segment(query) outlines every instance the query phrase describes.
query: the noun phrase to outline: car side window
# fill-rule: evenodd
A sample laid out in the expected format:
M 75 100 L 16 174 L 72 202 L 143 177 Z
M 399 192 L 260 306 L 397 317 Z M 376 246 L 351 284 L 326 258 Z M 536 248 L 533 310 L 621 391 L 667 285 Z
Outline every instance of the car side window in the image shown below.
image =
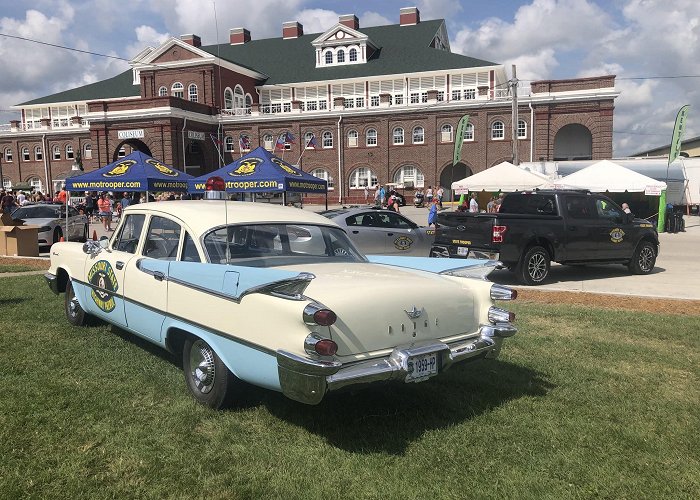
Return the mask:
M 165 260 L 175 260 L 177 256 L 177 252 L 179 245 L 181 230 L 181 226 L 176 222 L 166 218 L 158 216 L 153 216 L 150 220 L 149 228 L 143 251 L 144 256 L 156 259 Z
M 593 214 L 593 209 L 590 198 L 586 196 L 571 196 L 566 199 L 566 207 L 568 216 L 574 219 L 588 219 L 597 217 Z
M 617 223 L 621 223 L 624 219 L 623 212 L 614 205 L 608 200 L 600 199 L 596 199 L 595 203 L 597 214 L 599 218 L 604 219 Z
M 356 223 L 352 225 L 357 225 L 367 227 L 374 227 L 381 226 L 381 224 L 378 220 L 375 213 L 361 213 L 363 214 L 358 214 L 352 217 Z
M 385 225 L 388 227 L 400 229 L 411 229 L 415 226 L 406 219 L 398 214 L 389 212 L 382 214 L 382 218 L 386 218 L 385 221 Z
M 183 247 L 181 256 L 180 260 L 187 262 L 201 262 L 199 254 L 193 240 L 187 231 L 185 233 Z
M 126 217 L 123 222 L 118 233 L 115 237 L 113 245 L 113 250 L 123 251 L 129 253 L 135 253 L 137 248 L 145 220 L 145 214 L 133 214 Z

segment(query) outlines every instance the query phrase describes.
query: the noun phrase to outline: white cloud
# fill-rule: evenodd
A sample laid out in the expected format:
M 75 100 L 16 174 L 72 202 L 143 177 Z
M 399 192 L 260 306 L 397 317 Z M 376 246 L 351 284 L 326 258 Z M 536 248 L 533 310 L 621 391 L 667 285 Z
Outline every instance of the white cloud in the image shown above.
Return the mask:
M 365 27 L 379 26 L 391 24 L 396 24 L 398 21 L 393 21 L 387 18 L 376 12 L 366 11 L 360 17 L 360 28 Z
M 297 20 L 303 25 L 305 33 L 322 33 L 339 22 L 339 14 L 333 11 L 321 9 L 305 9 L 298 14 L 295 20 Z
M 160 33 L 154 28 L 150 26 L 142 25 L 135 28 L 136 41 L 126 47 L 125 56 L 128 58 L 132 58 L 148 46 L 155 47 L 159 46 L 172 36 L 168 33 Z

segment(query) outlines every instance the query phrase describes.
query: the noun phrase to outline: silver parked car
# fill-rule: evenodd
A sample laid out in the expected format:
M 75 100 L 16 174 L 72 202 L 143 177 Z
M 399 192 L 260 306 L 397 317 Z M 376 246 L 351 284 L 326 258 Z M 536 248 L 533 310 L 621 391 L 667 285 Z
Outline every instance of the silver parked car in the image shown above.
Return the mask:
M 25 224 L 39 226 L 38 233 L 38 246 L 50 245 L 59 241 L 62 236 L 69 241 L 86 241 L 89 233 L 89 226 L 88 217 L 79 213 L 74 207 L 68 207 L 68 223 L 66 227 L 66 217 L 65 206 L 61 204 L 51 204 L 40 203 L 21 206 L 11 213 L 13 218 L 23 220 Z
M 434 229 L 420 226 L 402 215 L 391 210 L 381 209 L 369 207 L 335 209 L 321 212 L 321 214 L 332 220 L 343 228 L 356 246 L 365 254 L 395 254 L 424 257 L 429 256 L 431 246 L 434 240 Z

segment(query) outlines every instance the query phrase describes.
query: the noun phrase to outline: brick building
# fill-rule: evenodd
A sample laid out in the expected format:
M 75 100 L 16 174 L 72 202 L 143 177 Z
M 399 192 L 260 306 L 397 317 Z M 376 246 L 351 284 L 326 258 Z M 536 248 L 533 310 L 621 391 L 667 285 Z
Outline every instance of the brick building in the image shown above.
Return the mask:
M 503 65 L 451 53 L 444 20 L 421 21 L 417 8 L 401 8 L 399 24 L 362 29 L 356 16 L 346 15 L 324 33 L 305 35 L 299 22 L 283 23 L 281 38 L 253 40 L 247 28 L 231 29 L 228 43 L 204 47 L 196 34 L 173 38 L 156 48 L 147 47 L 130 62 L 131 69 L 112 78 L 20 104 L 21 118 L 0 127 L 0 167 L 5 188 L 28 183 L 37 189 L 54 192 L 79 159 L 87 172 L 138 149 L 195 176 L 208 172 L 261 145 L 329 182 L 331 201 L 364 201 L 364 185 L 394 183 L 425 187 L 449 183 L 514 157 L 513 134 L 521 161 L 611 158 L 614 99 L 617 95 L 614 76 L 531 82 L 530 88 L 519 87 L 517 124 L 514 135 L 511 88 Z M 465 113 L 470 117 L 457 166 L 452 164 L 457 124 Z M 282 142 L 288 131 L 296 140 Z

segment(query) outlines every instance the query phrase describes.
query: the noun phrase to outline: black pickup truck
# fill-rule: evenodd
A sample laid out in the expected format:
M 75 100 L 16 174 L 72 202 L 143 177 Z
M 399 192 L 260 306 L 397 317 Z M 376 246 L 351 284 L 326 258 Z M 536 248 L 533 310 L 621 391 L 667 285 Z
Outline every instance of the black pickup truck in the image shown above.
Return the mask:
M 654 226 L 646 220 L 634 218 L 606 196 L 585 191 L 559 190 L 539 190 L 506 194 L 498 213 L 443 212 L 438 215 L 435 241 L 431 249 L 431 257 L 489 258 L 499 260 L 517 275 L 519 281 L 530 286 L 544 283 L 549 271 L 551 261 L 574 265 L 612 263 L 624 264 L 634 274 L 648 274 L 653 270 L 659 249 L 658 235 Z

